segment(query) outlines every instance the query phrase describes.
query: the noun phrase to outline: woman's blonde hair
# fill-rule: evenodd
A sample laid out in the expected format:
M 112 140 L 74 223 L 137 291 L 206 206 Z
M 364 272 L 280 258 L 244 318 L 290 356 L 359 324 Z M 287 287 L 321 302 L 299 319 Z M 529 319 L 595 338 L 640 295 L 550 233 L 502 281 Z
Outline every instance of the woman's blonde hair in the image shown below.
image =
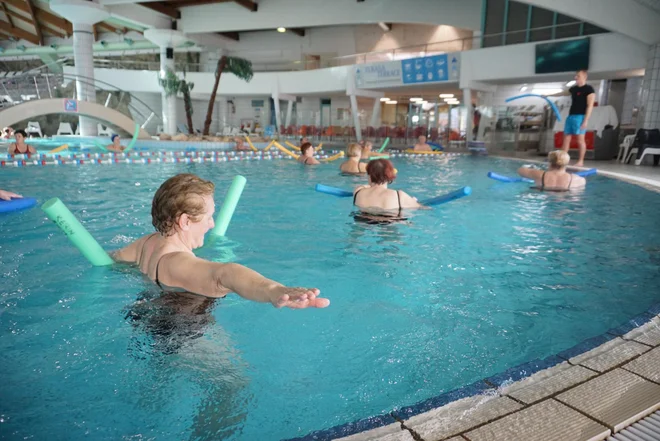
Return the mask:
M 157 231 L 166 236 L 174 234 L 174 228 L 180 216 L 184 213 L 197 222 L 205 212 L 204 196 L 214 195 L 214 183 L 203 179 L 193 174 L 179 174 L 165 181 L 158 189 L 152 201 L 152 223 Z
M 565 167 L 569 164 L 570 160 L 569 154 L 564 151 L 558 150 L 549 153 L 548 158 L 549 163 L 552 168 L 560 168 Z
M 347 147 L 346 156 L 349 157 L 360 157 L 362 152 L 362 146 L 356 143 L 352 143 Z

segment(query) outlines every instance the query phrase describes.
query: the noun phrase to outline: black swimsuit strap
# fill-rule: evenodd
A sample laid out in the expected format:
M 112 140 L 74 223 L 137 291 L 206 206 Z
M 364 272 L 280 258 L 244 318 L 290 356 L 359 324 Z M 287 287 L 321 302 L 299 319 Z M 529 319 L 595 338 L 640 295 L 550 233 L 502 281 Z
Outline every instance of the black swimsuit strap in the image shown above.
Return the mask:
M 573 176 L 572 172 L 570 175 L 570 178 L 569 183 L 567 189 L 570 189 L 571 187 L 572 180 Z
M 545 170 L 542 175 L 542 181 L 541 190 L 543 190 L 545 186 L 545 180 L 544 182 L 546 173 Z
M 353 203 L 353 205 L 356 205 L 356 200 L 358 193 L 362 190 L 364 189 L 362 188 L 358 189 L 354 194 Z
M 397 190 L 397 194 L 399 209 L 398 216 L 401 217 L 402 213 L 402 208 L 401 204 L 400 191 Z
M 159 259 L 156 266 L 155 277 L 155 283 L 162 289 L 163 289 L 159 281 L 159 275 L 158 277 L 159 271 L 159 266 L 160 262 L 165 255 L 164 255 L 159 258 Z M 144 242 L 142 247 L 142 251 L 141 258 L 144 253 L 144 249 L 146 244 L 151 238 L 156 236 L 159 233 L 152 233 Z

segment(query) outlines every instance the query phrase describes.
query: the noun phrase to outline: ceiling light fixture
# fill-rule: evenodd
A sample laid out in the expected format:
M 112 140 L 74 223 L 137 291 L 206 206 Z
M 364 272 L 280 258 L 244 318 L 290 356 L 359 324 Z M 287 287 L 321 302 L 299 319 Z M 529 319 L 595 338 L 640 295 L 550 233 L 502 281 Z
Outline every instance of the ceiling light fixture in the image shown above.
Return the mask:
M 385 104 L 396 104 L 399 102 L 395 100 L 390 100 L 385 102 L 387 103 Z
M 380 102 L 385 102 L 390 101 L 390 98 L 384 97 L 382 98 L 380 98 Z
M 454 94 L 440 94 L 439 97 L 442 98 L 454 98 Z
M 416 102 L 423 101 L 423 98 L 419 97 L 412 97 L 414 98 L 410 98 L 410 102 Z
M 277 30 L 277 32 L 282 33 L 286 32 L 286 28 L 284 27 L 278 27 Z
M 389 32 L 391 29 L 391 25 L 387 23 L 383 22 L 378 22 L 378 26 L 385 32 Z

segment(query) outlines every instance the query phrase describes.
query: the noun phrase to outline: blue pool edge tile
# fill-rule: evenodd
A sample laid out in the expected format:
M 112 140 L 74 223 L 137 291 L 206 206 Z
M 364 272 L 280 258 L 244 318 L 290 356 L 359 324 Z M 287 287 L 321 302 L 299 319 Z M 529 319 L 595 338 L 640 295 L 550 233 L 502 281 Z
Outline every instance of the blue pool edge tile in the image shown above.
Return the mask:
M 321 430 L 313 432 L 301 437 L 287 439 L 283 441 L 328 441 L 337 439 L 396 423 L 398 422 L 389 414 L 386 414 L 372 417 Z
M 638 327 L 643 325 L 648 322 L 656 316 L 652 313 L 650 308 L 649 311 L 636 316 L 628 321 L 617 327 L 611 329 L 606 332 L 616 336 L 620 336 L 624 335 Z M 655 305 L 658 306 L 660 310 L 660 305 Z

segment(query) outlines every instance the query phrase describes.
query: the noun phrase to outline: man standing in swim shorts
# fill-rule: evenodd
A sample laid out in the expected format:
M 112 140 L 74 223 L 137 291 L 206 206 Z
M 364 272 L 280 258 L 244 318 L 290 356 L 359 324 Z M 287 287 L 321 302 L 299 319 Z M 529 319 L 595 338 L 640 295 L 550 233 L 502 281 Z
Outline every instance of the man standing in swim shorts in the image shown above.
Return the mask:
M 585 137 L 587 125 L 593 109 L 595 98 L 595 92 L 592 86 L 586 84 L 588 74 L 586 70 L 581 70 L 576 73 L 575 78 L 576 84 L 569 89 L 572 99 L 572 104 L 570 108 L 569 115 L 565 122 L 563 146 L 561 150 L 568 152 L 570 146 L 571 140 L 574 135 L 578 137 L 579 153 L 579 159 L 575 166 L 583 166 L 586 149 Z

